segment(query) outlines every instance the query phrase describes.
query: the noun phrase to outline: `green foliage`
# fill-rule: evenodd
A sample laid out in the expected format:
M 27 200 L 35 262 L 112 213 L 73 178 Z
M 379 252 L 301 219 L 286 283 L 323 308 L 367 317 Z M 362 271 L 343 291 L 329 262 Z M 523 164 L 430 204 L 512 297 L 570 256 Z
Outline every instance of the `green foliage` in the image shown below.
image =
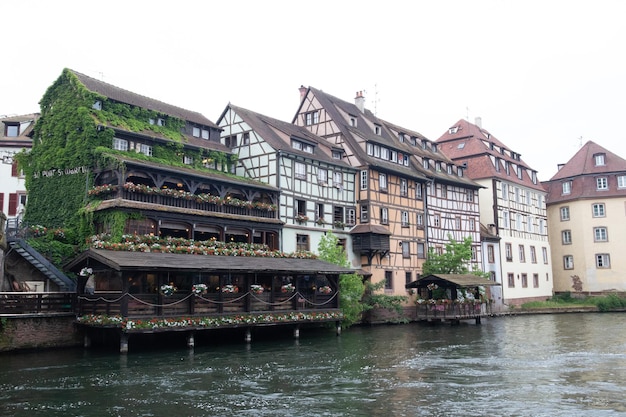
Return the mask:
M 603 312 L 622 309 L 626 307 L 626 297 L 621 297 L 615 294 L 610 294 L 603 297 L 597 297 L 591 298 L 592 302 L 598 307 L 598 310 Z
M 63 265 L 77 255 L 78 251 L 76 246 L 68 242 L 77 239 L 69 233 L 65 231 L 61 233 L 57 233 L 58 230 L 50 229 L 44 235 L 34 238 L 27 239 L 28 244 L 53 263 L 57 268 L 61 269 Z
M 365 286 L 362 281 L 360 276 L 356 274 L 342 274 L 339 279 L 340 295 L 340 304 L 344 318 L 341 326 L 348 327 L 360 321 L 364 306 L 361 301 L 365 290 Z M 345 252 L 342 246 L 338 245 L 338 238 L 329 230 L 320 240 L 318 247 L 319 259 L 344 267 L 349 267 L 349 263 Z
M 364 311 L 368 311 L 374 309 L 384 309 L 395 312 L 399 316 L 401 317 L 403 313 L 403 307 L 409 298 L 407 296 L 389 295 L 379 292 L 384 289 L 385 281 L 381 281 L 375 284 L 368 282 L 366 284 L 366 288 L 365 295 L 363 300 L 364 304 Z M 394 322 L 405 322 L 406 319 L 397 318 Z
M 466 274 L 470 273 L 481 277 L 488 278 L 490 274 L 475 269 L 470 271 L 468 267 L 472 257 L 472 241 L 471 237 L 466 237 L 463 241 L 458 242 L 449 235 L 448 236 L 449 242 L 445 245 L 445 249 L 442 254 L 437 254 L 433 248 L 430 248 L 428 258 L 423 265 L 423 276 L 434 274 Z
M 555 296 L 545 301 L 536 301 L 525 303 L 520 307 L 527 310 L 534 309 L 567 308 L 574 308 L 582 306 L 595 306 L 600 311 L 606 312 L 607 311 L 621 310 L 626 308 L 626 297 L 615 294 L 611 294 L 604 296 L 599 296 L 575 298 L 571 297 L 571 293 L 567 292 Z

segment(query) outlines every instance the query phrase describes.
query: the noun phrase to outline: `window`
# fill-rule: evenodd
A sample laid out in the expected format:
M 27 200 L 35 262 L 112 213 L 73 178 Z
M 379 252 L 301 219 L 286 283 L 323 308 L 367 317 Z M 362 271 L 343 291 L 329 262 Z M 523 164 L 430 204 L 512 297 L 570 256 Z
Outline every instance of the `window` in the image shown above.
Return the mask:
M 487 248 L 487 252 L 488 262 L 491 263 L 495 263 L 495 257 L 494 246 L 492 245 L 488 245 Z
M 570 219 L 570 211 L 568 206 L 566 206 L 560 208 L 560 217 L 561 221 L 566 221 Z
M 194 160 L 193 161 L 193 157 L 186 155 L 184 155 L 183 159 L 183 163 L 187 165 L 192 165 Z
M 388 214 L 388 208 L 384 207 L 383 207 L 381 208 L 380 209 L 380 223 L 383 224 L 387 224 L 389 223 Z
M 504 201 L 507 201 L 508 199 L 508 192 L 509 194 L 508 188 L 508 184 L 502 183 L 502 187 L 501 190 L 502 194 L 501 196 Z
M 466 191 L 466 201 L 471 202 L 475 201 L 474 200 L 474 191 L 469 189 L 467 190 Z
M 296 237 L 296 250 L 299 251 L 309 251 L 310 247 L 309 236 L 307 235 L 297 234 Z
M 341 172 L 335 172 L 333 175 L 333 186 L 337 188 L 342 188 L 343 186 L 343 173 Z
M 519 187 L 515 187 L 515 201 L 518 203 L 522 202 L 521 201 L 521 189 Z
M 303 180 L 306 180 L 307 177 L 306 172 L 306 164 L 299 162 L 295 162 L 294 165 L 294 174 L 295 178 Z
M 562 194 L 570 194 L 571 192 L 571 181 L 566 181 L 562 183 Z
M 423 197 L 423 193 L 422 186 L 420 183 L 416 183 L 416 198 L 417 200 L 421 200 Z
M 305 113 L 304 117 L 305 119 L 305 125 L 309 126 L 315 124 L 319 123 L 319 111 L 313 111 L 311 112 Z
M 424 157 L 422 164 L 423 162 L 423 168 L 427 170 L 430 168 L 429 164 L 429 160 L 425 158 Z
M 593 217 L 604 217 L 605 215 L 605 205 L 602 203 L 594 203 L 592 206 L 592 211 Z
M 408 241 L 403 241 L 402 244 L 402 254 L 403 258 L 410 258 L 410 242 Z
M 400 195 L 406 197 L 408 194 L 408 187 L 407 180 L 405 179 L 401 179 L 400 182 Z
M 117 138 L 113 138 L 113 149 L 116 150 L 123 151 L 127 151 L 128 149 L 128 141 L 121 139 Z
M 518 230 L 522 231 L 522 215 L 518 213 L 516 215 L 516 230 Z
M 18 194 L 16 193 L 9 193 L 8 210 L 8 215 L 11 216 L 16 216 L 17 214 L 18 200 Z
M 352 127 L 356 127 L 357 125 L 357 121 L 356 117 L 350 117 L 350 124 Z
M 5 123 L 5 136 L 8 137 L 18 137 L 20 132 L 20 125 L 18 124 L 13 124 Z
M 17 160 L 13 160 L 11 164 L 11 176 L 14 177 L 22 177 L 24 176 L 23 171 L 18 169 L 18 164 Z M 2 206 L 0 206 L 0 211 L 2 210 Z
M 360 171 L 360 189 L 363 190 L 364 190 L 368 189 L 368 172 L 364 170 L 362 171 Z
M 332 153 L 332 158 L 335 159 L 340 160 L 342 159 L 343 153 L 344 152 L 340 151 L 333 150 Z M 312 147 L 311 148 L 312 150 Z
M 209 131 L 205 129 L 201 129 L 201 138 L 207 140 L 209 139 Z
M 595 228 L 594 229 L 594 241 L 597 242 L 604 242 L 608 241 L 607 227 L 597 227 Z
M 527 274 L 526 273 L 522 273 L 521 276 L 521 282 L 522 288 L 527 288 L 528 286 Z
M 412 272 L 408 271 L 405 271 L 405 283 L 408 284 L 412 282 Z
M 607 177 L 597 177 L 596 180 L 597 190 L 604 190 L 608 189 Z
M 471 231 L 475 231 L 476 229 L 475 224 L 475 220 L 474 218 L 470 218 L 469 221 L 469 230 Z
M 434 227 L 440 227 L 440 216 L 439 214 L 435 214 L 434 217 Z
M 596 266 L 597 268 L 602 269 L 610 268 L 610 259 L 609 254 L 597 254 L 595 255 L 596 261 Z
M 547 249 L 546 247 L 542 247 L 542 251 L 543 261 L 544 264 L 548 264 L 548 258 Z
M 423 212 L 418 212 L 416 215 L 416 223 L 418 228 L 423 228 L 424 226 L 424 216 Z
M 535 264 L 537 263 L 536 252 L 535 247 L 534 246 L 530 246 L 531 263 Z
M 382 131 L 381 126 L 377 125 L 375 125 L 375 134 L 377 135 L 381 135 Z
M 462 224 L 461 219 L 460 217 L 456 217 L 455 220 L 455 229 L 457 230 L 461 230 L 461 226 Z
M 546 234 L 546 219 L 539 219 L 539 234 L 544 235 Z
M 418 258 L 423 259 L 425 258 L 425 247 L 424 243 L 418 242 L 417 245 L 417 254 Z
M 148 156 L 152 156 L 152 146 L 145 144 L 140 144 L 138 148 L 138 152 Z
M 381 174 L 383 173 L 379 174 L 379 186 L 381 191 L 387 191 L 387 179 L 386 174 Z
M 618 175 L 617 178 L 617 184 L 618 188 L 626 188 L 626 175 Z
M 242 145 L 249 145 L 250 143 L 250 135 L 247 131 L 246 133 L 243 133 L 242 138 Z
M 604 166 L 605 164 L 605 154 L 601 153 L 602 154 L 595 154 L 594 157 L 595 162 L 595 166 Z
M 196 137 L 200 137 L 200 128 L 198 127 L 193 127 L 192 130 L 192 136 Z
M 231 136 L 229 136 L 224 138 L 224 142 L 225 146 L 229 147 L 233 147 L 237 146 L 237 136 L 235 135 Z
M 527 221 L 527 232 L 533 232 L 533 220 L 532 216 L 528 216 L 526 217 Z
M 539 286 L 539 274 L 535 273 L 534 275 L 533 273 L 533 286 L 534 288 L 538 288 Z
M 319 202 L 316 206 L 316 221 L 320 221 L 323 222 L 325 213 L 324 204 L 320 203 Z
M 562 233 L 562 244 L 567 245 L 571 244 L 572 243 L 571 232 L 570 230 L 563 230 Z
M 506 243 L 505 246 L 505 252 L 506 260 L 510 262 L 511 261 L 513 260 L 512 253 L 512 247 L 511 243 Z
M 563 257 L 563 261 L 564 269 L 568 270 L 574 268 L 574 264 L 573 257 L 572 255 L 566 255 Z
M 295 140 L 292 140 L 291 145 L 293 149 L 299 150 L 308 153 L 313 153 L 314 151 L 314 147 L 310 144 Z
M 344 208 L 341 206 L 334 206 L 333 211 L 333 222 L 336 223 L 344 223 Z
M 346 209 L 346 224 L 349 225 L 354 225 L 356 222 L 356 212 L 355 208 L 350 208 Z
M 401 214 L 401 226 L 404 227 L 408 227 L 410 224 L 409 219 L 409 215 L 408 211 L 402 211 Z
M 304 200 L 295 200 L 295 215 L 298 216 L 305 216 L 306 214 L 306 201 Z
M 327 170 L 322 168 L 318 168 L 318 184 L 325 185 L 327 185 L 328 178 L 327 176 L 328 172 Z
M 503 211 L 503 227 L 507 229 L 510 228 L 510 215 L 508 211 Z
M 369 221 L 369 206 L 367 205 L 361 205 L 361 212 L 360 221 L 363 223 L 365 223 Z
M 524 245 L 519 245 L 519 259 L 522 263 L 526 262 L 525 257 L 525 250 Z
M 528 190 L 525 191 L 526 205 L 530 206 L 531 204 L 531 192 Z
M 97 110 L 102 110 L 102 102 L 99 100 L 96 100 L 92 106 L 92 109 Z
M 510 288 L 514 288 L 515 286 L 514 274 L 513 273 L 509 273 L 507 274 L 508 282 L 508 287 Z
M 391 271 L 385 271 L 385 289 L 393 289 L 393 284 L 392 280 L 393 272 Z
M 476 246 L 472 246 L 471 249 L 471 260 L 472 262 L 476 262 L 477 260 L 477 250 Z

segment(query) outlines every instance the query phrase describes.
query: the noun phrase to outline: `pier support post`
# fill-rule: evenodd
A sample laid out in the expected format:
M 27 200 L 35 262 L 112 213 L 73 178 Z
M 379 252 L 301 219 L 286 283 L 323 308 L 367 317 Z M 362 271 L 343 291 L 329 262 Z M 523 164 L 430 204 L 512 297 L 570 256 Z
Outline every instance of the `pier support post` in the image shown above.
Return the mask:
M 124 333 L 121 333 L 120 338 L 120 353 L 125 354 L 129 353 L 128 352 L 128 334 Z
M 338 321 L 336 323 L 336 335 L 339 336 L 341 335 L 341 323 L 342 322 Z
M 193 349 L 195 345 L 195 341 L 194 332 L 192 331 L 188 333 L 187 342 L 187 344 L 188 348 Z
M 83 341 L 84 348 L 90 348 L 92 343 L 91 337 L 87 334 L 85 334 L 84 337 L 84 343 Z
M 294 329 L 294 337 L 295 339 L 299 339 L 300 334 L 300 330 L 299 325 L 296 325 Z
M 246 328 L 245 337 L 245 342 L 247 343 L 251 343 L 252 339 L 251 334 L 251 330 L 250 328 Z

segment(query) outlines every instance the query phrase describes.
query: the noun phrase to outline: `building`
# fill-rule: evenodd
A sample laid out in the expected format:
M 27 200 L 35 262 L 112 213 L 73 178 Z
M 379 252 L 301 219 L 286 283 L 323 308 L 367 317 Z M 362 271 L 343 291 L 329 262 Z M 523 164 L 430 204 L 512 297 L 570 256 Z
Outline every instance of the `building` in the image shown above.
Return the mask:
M 300 87 L 301 104 L 293 120 L 294 124 L 301 126 L 329 142 L 331 146 L 342 150 L 336 152 L 336 158 L 344 160 L 358 171 L 357 206 L 355 225 L 350 231 L 354 253 L 360 261 L 360 267 L 370 274 L 372 283 L 384 282 L 385 294 L 407 295 L 405 285 L 417 279 L 430 247 L 441 248 L 450 235 L 460 239 L 470 235 L 476 243 L 476 251 L 480 252 L 478 221 L 478 185 L 462 176 L 463 169 L 455 165 L 442 154 L 437 154 L 437 146 L 413 130 L 403 128 L 379 118 L 365 107 L 365 97 L 359 91 L 352 104 L 312 87 Z
M 462 119 L 451 126 L 437 141 L 441 151 L 456 163 L 467 167 L 466 171 L 468 176 L 484 187 L 480 191 L 480 220 L 488 229 L 495 228 L 497 235 L 500 239 L 500 253 L 494 255 L 500 258 L 501 274 L 494 271 L 497 261 L 489 262 L 485 269 L 495 273 L 494 279 L 502 281 L 502 302 L 506 304 L 518 305 L 531 300 L 544 300 L 553 294 L 553 281 L 547 223 L 546 200 L 546 191 L 537 179 L 537 172 L 530 167 L 521 159 L 521 155 L 507 147 L 482 126 L 481 121 L 478 117 L 475 124 Z
M 8 219 L 13 219 L 23 212 L 27 198 L 24 173 L 19 170 L 17 161 L 14 157 L 17 153 L 29 150 L 32 146 L 32 141 L 33 129 L 40 114 L 36 113 L 20 116 L 2 117 L 0 120 L 2 122 L 0 134 L 0 211 L 6 214 Z
M 622 239 L 626 234 L 626 223 L 624 219 L 624 210 L 626 206 L 626 160 L 618 156 L 592 141 L 587 141 L 567 163 L 559 165 L 558 171 L 550 180 L 543 183 L 548 192 L 547 197 L 547 209 L 554 275 L 554 292 L 569 292 L 602 293 L 613 291 L 626 291 L 626 259 L 623 255 L 624 247 Z
M 356 170 L 348 165 L 343 158 L 343 150 L 339 147 L 333 147 L 325 140 L 316 136 L 304 128 L 229 104 L 216 123 L 222 130 L 222 141 L 239 158 L 235 174 L 243 177 L 250 178 L 269 184 L 280 191 L 279 216 L 284 224 L 280 241 L 280 249 L 288 252 L 301 251 L 316 251 L 321 237 L 331 229 L 343 244 L 349 255 L 352 251 L 348 231 L 355 224 L 356 200 Z

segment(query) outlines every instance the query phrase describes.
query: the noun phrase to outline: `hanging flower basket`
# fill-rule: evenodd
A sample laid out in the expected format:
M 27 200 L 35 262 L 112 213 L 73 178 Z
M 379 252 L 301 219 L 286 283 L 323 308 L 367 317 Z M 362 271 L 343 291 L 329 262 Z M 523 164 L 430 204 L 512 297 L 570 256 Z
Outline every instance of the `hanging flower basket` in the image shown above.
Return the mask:
M 319 292 L 323 294 L 330 294 L 332 293 L 332 289 L 328 286 L 324 286 L 319 288 Z
M 165 296 L 170 296 L 177 292 L 177 288 L 172 284 L 165 284 L 160 287 L 160 289 L 161 293 Z
M 238 293 L 239 291 L 238 287 L 234 285 L 228 284 L 230 285 L 224 285 L 226 286 L 222 287 L 222 292 L 225 293 Z
M 194 284 L 192 287 L 192 292 L 196 295 L 204 294 L 206 293 L 208 288 L 206 284 L 205 284 L 199 283 L 201 284 Z
M 286 284 L 281 287 L 281 292 L 286 293 L 294 292 L 295 290 L 295 288 L 293 284 L 289 283 L 290 284 Z
M 251 285 L 251 292 L 255 294 L 261 294 L 264 292 L 264 288 L 260 285 L 255 284 Z
M 93 269 L 91 268 L 86 267 L 82 268 L 79 274 L 81 276 L 89 276 L 93 274 Z

